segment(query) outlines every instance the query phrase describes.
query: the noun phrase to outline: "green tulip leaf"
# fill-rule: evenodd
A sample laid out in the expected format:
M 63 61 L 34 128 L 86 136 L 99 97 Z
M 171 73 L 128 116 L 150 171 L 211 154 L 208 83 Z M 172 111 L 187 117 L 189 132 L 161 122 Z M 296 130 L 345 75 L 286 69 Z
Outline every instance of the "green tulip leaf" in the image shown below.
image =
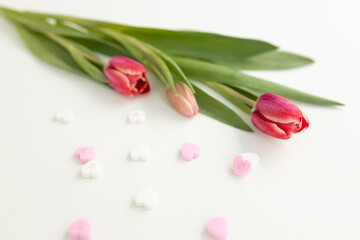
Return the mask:
M 273 51 L 242 59 L 237 62 L 232 63 L 226 65 L 235 67 L 242 70 L 279 70 L 300 67 L 305 66 L 313 63 L 314 61 L 312 59 L 299 55 L 287 52 L 279 51 Z
M 98 66 L 103 67 L 106 65 L 102 62 L 94 52 L 84 46 L 78 44 L 68 39 L 58 36 L 54 34 L 48 34 L 48 36 L 62 46 L 67 49 L 67 50 L 76 62 L 83 70 L 86 73 L 91 77 L 98 81 L 102 83 L 107 83 L 108 81 L 101 70 L 100 70 Z
M 126 56 L 130 56 L 127 50 L 118 44 L 113 42 L 109 41 L 111 39 L 104 39 L 105 35 L 101 34 L 99 31 L 95 31 L 91 29 L 87 29 L 88 33 L 82 32 L 77 29 L 67 26 L 62 23 L 67 19 L 56 18 L 52 18 L 51 15 L 32 14 L 24 12 L 19 12 L 12 10 L 4 8 L 0 8 L 0 9 L 7 18 L 12 21 L 18 25 L 22 25 L 35 32 L 38 32 L 44 34 L 54 34 L 64 36 L 77 42 L 81 45 L 83 45 L 93 50 L 110 56 L 119 55 Z M 50 18 L 55 20 L 56 24 L 52 25 L 46 21 Z
M 278 84 L 242 73 L 235 69 L 220 65 L 203 61 L 185 58 L 175 58 L 175 60 L 183 70 L 188 77 L 201 81 L 210 81 L 217 82 L 240 88 L 243 87 L 265 92 L 268 92 L 280 95 L 284 97 L 319 105 L 344 105 L 338 102 L 313 95 Z
M 136 27 L 129 26 L 100 21 L 96 21 L 92 20 L 61 15 L 47 14 L 31 12 L 24 12 L 27 16 L 40 17 L 49 17 L 62 20 L 68 20 L 91 29 L 106 28 L 111 29 L 117 32 L 121 32 L 143 41 L 169 54 L 174 55 L 192 58 L 203 59 L 221 63 L 230 63 L 237 62 L 244 58 L 275 50 L 278 48 L 270 43 L 258 40 L 234 37 L 211 33 L 195 31 L 177 31 L 161 29 Z
M 86 47 L 94 52 L 100 53 L 104 55 L 111 56 L 121 56 L 130 57 L 131 59 L 132 56 L 126 49 L 119 45 L 102 39 L 90 39 L 71 37 L 66 37 L 69 39 L 78 44 Z
M 34 31 L 45 33 L 54 33 L 66 36 L 78 37 L 87 38 L 92 38 L 91 36 L 87 34 L 72 28 L 58 24 L 54 25 L 52 25 L 43 20 L 41 20 L 38 18 L 34 18 L 28 17 L 20 12 L 15 11 L 7 9 L 1 9 L 5 17 L 14 22 L 25 26 L 33 30 Z
M 80 48 L 76 48 L 76 45 L 72 45 L 71 42 L 67 42 L 68 45 L 65 47 L 58 44 L 47 37 L 38 33 L 33 32 L 23 27 L 19 26 L 18 29 L 21 36 L 24 41 L 31 51 L 37 56 L 44 61 L 67 70 L 84 73 L 85 72 L 96 80 L 103 83 L 107 83 L 107 80 L 101 70 L 93 64 L 86 58 L 80 53 L 86 51 L 86 54 L 92 54 L 94 58 L 96 55 L 89 50 L 82 46 Z M 65 39 L 62 40 L 66 41 Z
M 201 59 L 205 59 L 216 62 L 227 63 L 237 62 L 244 58 L 256 55 L 277 49 L 277 47 L 262 41 L 250 39 L 239 38 L 204 32 L 190 31 L 176 31 L 148 28 L 132 27 L 112 24 L 107 26 L 115 30 L 120 31 L 132 36 L 140 39 L 172 55 Z
M 224 104 L 203 91 L 198 86 L 193 85 L 196 92 L 195 96 L 199 107 L 199 111 L 204 114 L 216 120 L 233 127 L 245 131 L 252 132 L 252 130 L 241 118 L 241 117 L 230 108 Z
M 41 34 L 33 32 L 25 27 L 18 26 L 18 30 L 20 35 L 22 39 L 30 50 L 34 54 L 39 58 L 44 61 L 61 68 L 72 71 L 77 72 L 83 73 L 83 71 L 65 49 L 45 36 Z

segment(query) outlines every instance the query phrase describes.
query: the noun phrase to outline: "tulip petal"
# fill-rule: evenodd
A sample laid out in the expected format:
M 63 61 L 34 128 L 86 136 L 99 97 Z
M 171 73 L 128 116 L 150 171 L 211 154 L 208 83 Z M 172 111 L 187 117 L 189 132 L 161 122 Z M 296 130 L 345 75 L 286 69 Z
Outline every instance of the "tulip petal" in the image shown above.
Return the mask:
M 168 100 L 177 111 L 183 115 L 188 117 L 192 117 L 196 115 L 199 110 L 198 105 L 194 96 L 190 88 L 185 84 L 181 82 L 175 82 L 175 86 L 177 91 L 177 94 L 174 93 L 171 87 L 168 88 L 166 92 Z
M 150 89 L 146 76 L 144 75 L 146 74 L 140 75 L 130 75 L 126 74 L 125 76 L 129 79 L 130 83 L 130 87 L 134 95 L 135 94 L 143 94 L 151 90 Z M 146 90 L 148 91 L 145 91 Z
M 281 96 L 269 93 L 267 93 L 260 96 L 255 106 L 255 109 L 268 119 L 274 122 L 286 124 L 292 122 L 296 124 L 300 124 L 303 115 L 300 109 L 293 103 L 289 100 Z
M 130 85 L 135 85 L 139 79 L 140 80 L 142 78 L 142 74 L 131 75 L 129 74 L 125 74 L 125 76 L 129 79 L 130 83 Z
M 148 83 L 145 88 L 142 90 L 141 94 L 144 94 L 149 92 L 150 90 L 150 86 Z
M 188 87 L 188 86 L 182 83 L 175 83 L 175 84 L 178 94 L 180 94 L 189 102 L 192 107 L 194 112 L 197 113 L 199 109 L 197 102 L 192 91 Z
M 132 96 L 133 94 L 131 90 L 131 88 L 129 80 L 126 76 L 117 70 L 111 67 L 107 67 L 104 69 L 104 73 L 107 78 L 109 81 L 109 85 L 113 88 L 118 92 L 127 96 Z
M 146 93 L 150 91 L 150 87 L 147 81 L 148 80 L 144 81 L 143 79 L 139 79 L 141 80 L 138 80 L 135 86 L 135 87 L 140 94 L 142 94 Z
M 174 94 L 173 96 L 169 97 L 169 95 L 168 94 L 168 98 L 173 107 L 180 113 L 185 116 L 189 117 L 194 116 L 194 111 L 191 105 L 183 96 Z M 171 89 L 170 91 L 172 91 Z
M 292 133 L 293 132 L 288 133 L 288 134 L 275 123 L 273 122 L 266 121 L 263 116 L 262 116 L 257 112 L 252 112 L 251 117 L 252 122 L 256 128 L 260 130 L 262 132 L 270 136 L 281 139 L 288 139 L 291 137 Z
M 109 65 L 114 68 L 120 71 L 124 74 L 133 75 L 142 75 L 142 74 L 147 72 L 146 68 L 143 65 L 136 61 L 132 59 L 126 57 L 120 56 L 115 56 L 109 61 Z
M 306 115 L 304 113 L 303 116 L 301 119 L 301 121 L 299 125 L 298 129 L 295 130 L 295 133 L 297 133 L 307 129 L 309 126 L 309 121 Z

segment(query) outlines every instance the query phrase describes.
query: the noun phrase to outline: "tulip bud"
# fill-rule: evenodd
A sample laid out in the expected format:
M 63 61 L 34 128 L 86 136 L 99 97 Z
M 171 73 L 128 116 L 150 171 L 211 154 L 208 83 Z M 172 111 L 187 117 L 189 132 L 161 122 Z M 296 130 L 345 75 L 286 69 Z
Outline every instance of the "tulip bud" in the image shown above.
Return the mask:
M 309 120 L 296 105 L 289 100 L 283 97 L 273 94 L 269 93 L 265 93 L 259 97 L 251 114 L 251 119 L 256 128 L 268 135 L 276 138 L 283 139 L 289 139 L 292 135 L 308 128 L 309 124 Z
M 169 87 L 166 91 L 167 97 L 170 102 L 175 109 L 184 116 L 191 117 L 195 116 L 198 112 L 199 109 L 195 98 L 190 88 L 185 84 L 181 82 L 175 82 L 175 87 L 177 91 L 177 94 L 174 93 L 171 87 Z
M 150 91 L 150 87 L 147 80 L 146 76 L 147 70 L 143 65 L 136 61 L 126 57 L 120 56 L 115 56 L 109 61 L 109 65 L 103 70 L 105 75 L 109 81 L 109 85 L 114 88 L 118 92 L 127 96 L 131 96 L 140 94 L 144 94 Z

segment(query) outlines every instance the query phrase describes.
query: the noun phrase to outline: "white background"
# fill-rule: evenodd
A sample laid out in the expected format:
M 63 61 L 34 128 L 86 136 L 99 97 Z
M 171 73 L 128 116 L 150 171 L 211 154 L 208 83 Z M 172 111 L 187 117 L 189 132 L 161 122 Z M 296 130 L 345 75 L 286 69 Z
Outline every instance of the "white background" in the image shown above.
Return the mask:
M 152 91 L 146 96 L 127 98 L 87 78 L 58 69 L 36 59 L 24 46 L 12 25 L 1 17 L 0 22 L 1 45 L 0 52 L 0 238 L 8 240 L 64 240 L 69 225 L 78 218 L 85 217 L 91 221 L 95 230 L 94 240 L 114 239 L 159 240 L 209 239 L 203 227 L 211 217 L 224 216 L 229 220 L 230 240 L 274 239 L 278 240 L 327 239 L 360 239 L 360 209 L 359 104 L 358 92 L 359 88 L 360 20 L 357 1 L 343 0 L 322 1 L 306 0 L 299 1 L 279 0 L 202 1 L 186 0 L 179 1 L 155 0 L 148 1 L 92 0 L 81 1 L 73 0 L 52 1 L 46 0 L 1 0 L 0 4 L 19 8 L 76 15 L 134 25 L 181 29 L 195 29 L 266 40 L 287 50 L 313 57 L 317 61 L 314 65 L 296 70 L 252 73 L 255 75 L 345 103 L 346 107 L 327 108 L 300 103 L 302 109 L 310 119 L 310 128 L 287 141 L 276 140 L 259 133 L 244 133 L 199 114 L 193 119 L 184 118 L 172 109 L 166 100 L 163 86 L 153 75 L 149 75 Z M 98 161 L 102 163 L 106 175 L 97 181 L 79 178 L 80 165 L 74 156 L 76 147 L 90 144 L 96 148 Z M 250 175 L 241 179 L 234 177 L 230 171 L 233 158 L 244 151 L 253 151 L 261 156 L 260 166 Z M 149 212 L 132 206 L 133 194 L 145 187 L 151 187 L 157 192 L 160 203 L 156 210 Z M 129 150 L 140 141 L 152 147 L 153 159 L 148 163 L 130 162 L 127 158 Z M 188 140 L 201 146 L 201 157 L 189 164 L 178 159 L 179 147 Z M 127 113 L 138 108 L 145 110 L 149 120 L 143 127 L 126 124 Z M 65 108 L 73 108 L 77 117 L 73 124 L 66 126 L 53 121 L 54 113 Z

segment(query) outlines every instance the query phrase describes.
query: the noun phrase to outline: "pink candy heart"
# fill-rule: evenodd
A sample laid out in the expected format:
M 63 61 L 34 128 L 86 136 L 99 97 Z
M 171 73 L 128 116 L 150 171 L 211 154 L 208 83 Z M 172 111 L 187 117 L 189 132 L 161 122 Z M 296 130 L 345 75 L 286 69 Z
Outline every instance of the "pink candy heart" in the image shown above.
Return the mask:
M 200 148 L 196 145 L 190 143 L 186 143 L 182 145 L 181 152 L 181 157 L 186 161 L 190 161 L 194 159 L 194 158 L 198 158 L 200 155 Z
M 251 162 L 245 159 L 241 156 L 237 156 L 234 160 L 233 167 L 233 171 L 235 175 L 240 176 L 244 176 L 248 174 L 252 171 L 252 166 Z
M 68 230 L 68 234 L 71 239 L 76 240 L 90 240 L 93 235 L 92 231 L 92 227 L 90 223 L 87 219 L 83 218 L 81 219 L 80 219 L 71 224 Z
M 92 147 L 88 146 L 86 147 L 79 147 L 76 151 L 76 155 L 78 159 L 79 159 L 82 164 L 84 164 L 94 159 L 96 154 L 95 153 L 95 149 Z
M 206 232 L 215 240 L 226 240 L 228 236 L 228 220 L 222 217 L 217 217 L 212 219 L 207 223 L 206 228 Z

